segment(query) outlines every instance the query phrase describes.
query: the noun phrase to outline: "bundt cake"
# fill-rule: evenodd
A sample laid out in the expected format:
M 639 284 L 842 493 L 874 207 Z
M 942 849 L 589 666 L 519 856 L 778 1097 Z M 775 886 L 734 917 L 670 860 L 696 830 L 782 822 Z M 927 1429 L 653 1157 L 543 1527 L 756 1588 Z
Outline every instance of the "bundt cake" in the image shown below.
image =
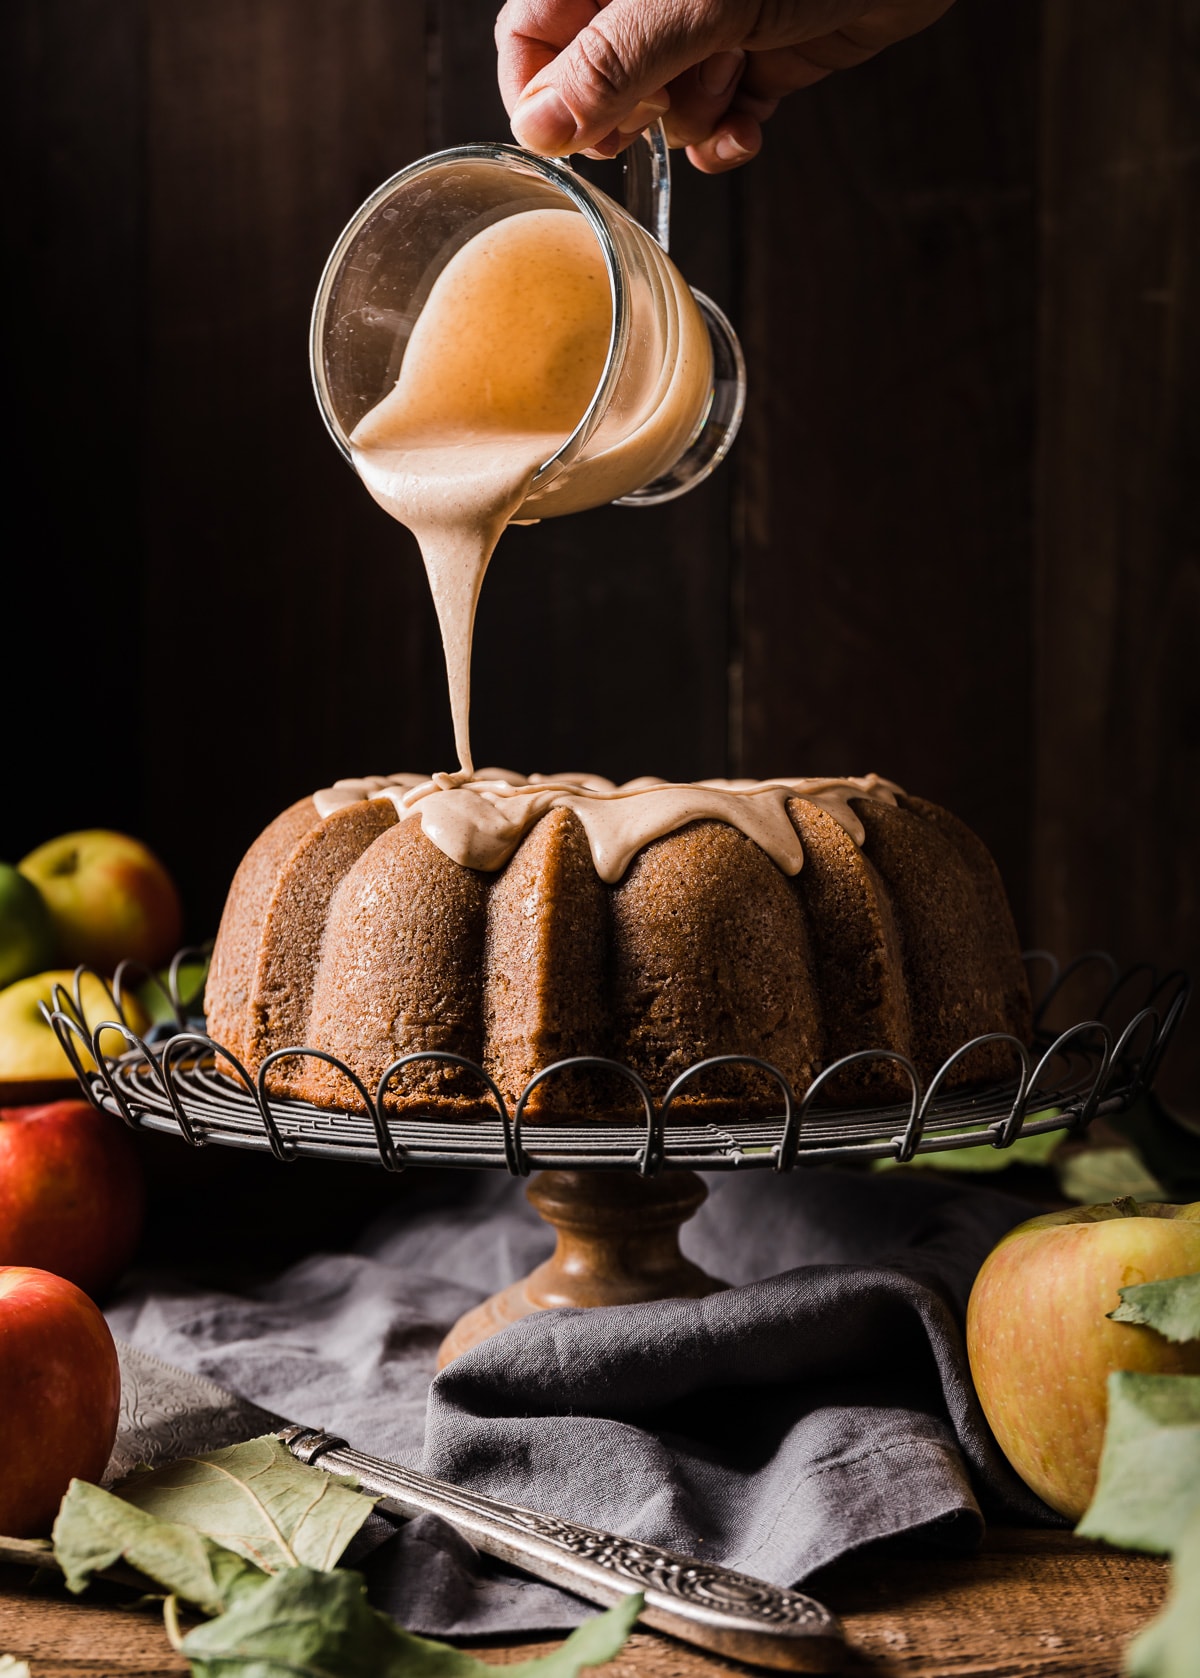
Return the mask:
M 619 786 L 592 776 L 532 778 L 485 770 L 473 778 L 400 776 L 343 782 L 292 805 L 256 840 L 236 874 L 220 924 L 207 991 L 209 1033 L 254 1073 L 273 1050 L 303 1045 L 338 1056 L 371 1090 L 395 1058 L 419 1050 L 448 1050 L 482 1064 L 512 1105 L 534 1072 L 565 1056 L 604 1054 L 635 1069 L 659 1097 L 682 1070 L 705 1056 L 744 1052 L 772 1062 L 801 1093 L 824 1065 L 857 1049 L 892 1048 L 910 1057 L 925 1078 L 969 1037 L 996 1030 L 1029 1039 L 1029 999 L 1018 943 L 998 871 L 981 841 L 955 817 L 877 777 L 674 785 L 646 780 Z M 425 1062 L 392 1081 L 387 1104 L 468 1120 L 491 1111 L 478 1079 L 454 1067 Z M 544 1081 L 527 1109 L 530 1119 L 627 1114 L 630 1092 L 611 1075 L 570 1073 Z M 268 1069 L 269 1088 L 325 1106 L 363 1108 L 351 1082 L 324 1061 L 294 1056 Z M 745 1109 L 746 1077 L 724 1069 L 692 1083 L 678 1116 L 715 1118 Z M 904 1097 L 908 1086 L 896 1067 L 874 1060 L 838 1077 L 841 1102 Z M 1012 1074 L 1012 1052 L 998 1044 L 974 1051 L 955 1072 L 958 1083 Z

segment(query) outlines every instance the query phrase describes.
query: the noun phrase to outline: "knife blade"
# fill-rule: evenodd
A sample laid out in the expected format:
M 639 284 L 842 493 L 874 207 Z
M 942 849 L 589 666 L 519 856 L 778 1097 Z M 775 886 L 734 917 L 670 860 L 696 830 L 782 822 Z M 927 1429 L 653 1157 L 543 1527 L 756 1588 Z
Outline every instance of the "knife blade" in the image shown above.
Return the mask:
M 837 1617 L 812 1598 L 719 1566 L 478 1494 L 357 1450 L 325 1430 L 292 1423 L 208 1380 L 117 1340 L 122 1376 L 121 1417 L 104 1484 L 113 1485 L 140 1464 L 152 1466 L 273 1432 L 299 1461 L 354 1479 L 364 1493 L 378 1497 L 384 1509 L 405 1518 L 431 1512 L 453 1526 L 479 1550 L 603 1607 L 635 1591 L 645 1592 L 642 1622 L 707 1650 L 756 1664 L 795 1672 L 837 1671 L 847 1655 Z

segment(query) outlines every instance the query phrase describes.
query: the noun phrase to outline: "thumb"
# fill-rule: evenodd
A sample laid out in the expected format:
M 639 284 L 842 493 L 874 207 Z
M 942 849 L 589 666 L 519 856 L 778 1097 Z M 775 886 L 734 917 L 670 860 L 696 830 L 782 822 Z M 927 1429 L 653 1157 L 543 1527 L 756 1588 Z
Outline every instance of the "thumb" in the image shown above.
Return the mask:
M 561 155 L 593 146 L 617 129 L 633 134 L 669 107 L 665 84 L 724 44 L 723 36 L 738 34 L 740 25 L 729 14 L 741 8 L 725 6 L 718 20 L 716 6 L 667 0 L 607 0 L 594 17 L 526 86 L 512 115 L 512 129 L 519 142 L 545 155 Z

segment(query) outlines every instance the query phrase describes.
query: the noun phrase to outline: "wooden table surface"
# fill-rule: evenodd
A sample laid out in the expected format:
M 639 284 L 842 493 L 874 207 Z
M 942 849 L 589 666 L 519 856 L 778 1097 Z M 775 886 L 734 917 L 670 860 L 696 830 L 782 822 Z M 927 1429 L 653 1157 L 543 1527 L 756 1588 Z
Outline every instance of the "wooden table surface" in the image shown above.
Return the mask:
M 1117 1552 L 1063 1534 L 995 1528 L 981 1553 L 968 1559 L 893 1553 L 847 1559 L 826 1570 L 807 1587 L 843 1618 L 850 1648 L 846 1671 L 916 1678 L 1119 1678 L 1125 1644 L 1161 1606 L 1167 1587 L 1168 1565 L 1160 1559 Z M 44 1574 L 35 1587 L 20 1569 L 0 1568 L 0 1651 L 28 1660 L 33 1678 L 148 1678 L 188 1672 L 187 1664 L 169 1648 L 158 1611 L 126 1606 L 112 1587 L 101 1587 L 102 1597 L 75 1599 Z M 637 1633 L 604 1672 L 607 1678 L 714 1678 L 721 1673 L 750 1674 L 751 1668 L 702 1654 L 657 1633 Z M 525 1659 L 549 1646 L 549 1642 L 485 1640 L 471 1646 L 481 1657 L 501 1665 Z

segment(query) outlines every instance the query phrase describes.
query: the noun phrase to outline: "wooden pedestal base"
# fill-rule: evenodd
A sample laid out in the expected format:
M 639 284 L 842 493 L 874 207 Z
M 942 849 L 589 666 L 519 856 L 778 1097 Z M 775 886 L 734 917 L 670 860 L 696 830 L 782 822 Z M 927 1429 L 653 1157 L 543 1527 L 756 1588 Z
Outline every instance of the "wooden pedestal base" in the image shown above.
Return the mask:
M 708 1193 L 698 1176 L 690 1172 L 670 1172 L 648 1179 L 631 1172 L 587 1172 L 547 1171 L 534 1179 L 526 1193 L 541 1217 L 554 1226 L 558 1236 L 555 1254 L 528 1276 L 486 1300 L 460 1319 L 440 1347 L 438 1368 L 513 1322 L 538 1310 L 562 1306 L 589 1307 L 633 1303 L 674 1297 L 699 1298 L 725 1287 L 682 1256 L 678 1241 L 679 1226 L 697 1211 Z

